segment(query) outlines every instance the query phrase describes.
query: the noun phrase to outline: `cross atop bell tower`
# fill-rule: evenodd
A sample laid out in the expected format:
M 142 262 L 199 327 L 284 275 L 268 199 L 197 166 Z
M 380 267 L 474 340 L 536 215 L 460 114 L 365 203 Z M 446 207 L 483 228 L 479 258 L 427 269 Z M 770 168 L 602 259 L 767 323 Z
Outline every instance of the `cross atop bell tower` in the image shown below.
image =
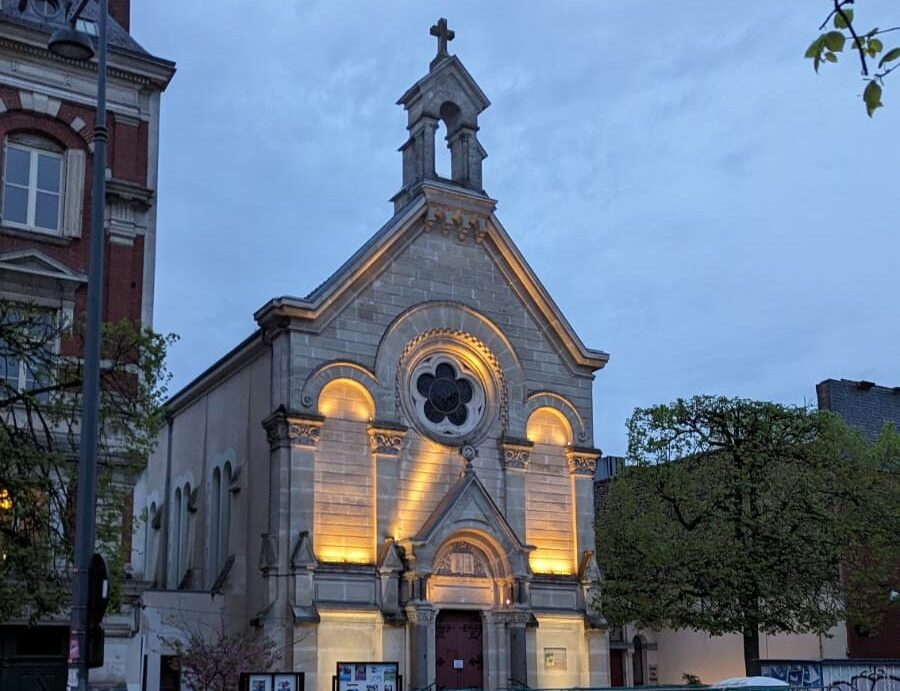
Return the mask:
M 491 104 L 457 56 L 448 53 L 448 42 L 455 38 L 455 32 L 449 29 L 446 18 L 440 18 L 430 29 L 430 34 L 438 40 L 437 54 L 430 64 L 428 73 L 408 90 L 397 103 L 407 110 L 409 138 L 400 149 L 403 155 L 403 187 L 393 200 L 398 209 L 414 195 L 422 182 L 431 180 L 453 185 L 485 197 L 482 185 L 482 161 L 487 155 L 477 138 L 479 114 Z M 435 135 L 442 120 L 447 128 L 446 145 L 451 151 L 451 178 L 447 179 L 437 175 L 435 168 Z
M 448 23 L 446 18 L 440 18 L 436 24 L 430 27 L 430 35 L 435 36 L 438 40 L 438 48 L 436 56 L 432 61 L 430 67 L 433 67 L 444 58 L 448 56 L 448 42 L 455 38 L 455 32 L 448 28 Z

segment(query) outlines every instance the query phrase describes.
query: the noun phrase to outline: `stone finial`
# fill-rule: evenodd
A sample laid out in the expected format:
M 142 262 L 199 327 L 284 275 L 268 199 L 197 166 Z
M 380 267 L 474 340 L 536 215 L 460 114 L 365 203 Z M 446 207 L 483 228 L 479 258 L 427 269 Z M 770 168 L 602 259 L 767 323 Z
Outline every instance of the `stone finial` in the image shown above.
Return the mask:
M 577 476 L 593 478 L 595 472 L 597 461 L 601 455 L 601 451 L 598 449 L 581 447 L 568 447 L 566 452 L 570 474 Z
M 503 438 L 498 441 L 498 448 L 501 450 L 503 463 L 506 469 L 519 470 L 527 470 L 531 451 L 534 445 L 532 442 L 523 439 Z
M 324 421 L 324 417 L 305 414 L 295 413 L 280 407 L 263 421 L 262 425 L 266 431 L 271 450 L 290 447 L 317 447 Z

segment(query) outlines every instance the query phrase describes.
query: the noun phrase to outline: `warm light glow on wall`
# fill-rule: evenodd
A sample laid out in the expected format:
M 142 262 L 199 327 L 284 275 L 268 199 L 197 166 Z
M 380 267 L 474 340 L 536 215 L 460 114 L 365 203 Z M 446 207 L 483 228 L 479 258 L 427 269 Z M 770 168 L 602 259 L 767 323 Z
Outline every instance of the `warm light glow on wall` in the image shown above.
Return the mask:
M 373 399 L 365 387 L 355 381 L 348 379 L 337 379 L 326 384 L 320 392 L 318 404 L 319 413 L 327 417 L 332 417 L 355 420 L 371 420 L 375 414 L 375 407 Z
M 537 410 L 530 416 L 526 428 L 526 435 L 528 440 L 536 444 L 547 444 L 557 446 L 564 446 L 571 443 L 572 437 L 572 431 L 568 421 L 564 415 L 555 409 L 544 407 Z
M 321 562 L 336 563 L 358 563 L 360 564 L 371 563 L 371 555 L 369 551 L 362 549 L 331 547 L 323 547 L 318 550 L 317 556 Z
M 397 540 L 408 537 L 417 530 L 447 489 L 435 479 L 447 461 L 448 453 L 447 449 L 438 443 L 423 437 L 419 442 L 415 458 L 410 465 L 403 492 L 398 495 L 398 504 L 393 525 L 391 529 Z
M 572 570 L 571 563 L 567 560 L 562 559 L 544 558 L 540 557 L 539 550 L 530 555 L 530 565 L 533 573 L 537 574 L 552 575 L 572 575 Z
M 318 400 L 318 411 L 325 416 L 315 461 L 314 490 L 314 519 L 313 546 L 317 557 L 323 561 L 338 563 L 375 563 L 375 543 L 373 537 L 375 528 L 374 461 L 370 451 L 367 427 L 375 412 L 373 399 L 364 386 L 355 381 L 344 378 L 331 381 L 323 387 Z
M 10 511 L 13 507 L 13 501 L 11 496 L 9 492 L 6 488 L 0 488 L 0 510 L 5 511 Z

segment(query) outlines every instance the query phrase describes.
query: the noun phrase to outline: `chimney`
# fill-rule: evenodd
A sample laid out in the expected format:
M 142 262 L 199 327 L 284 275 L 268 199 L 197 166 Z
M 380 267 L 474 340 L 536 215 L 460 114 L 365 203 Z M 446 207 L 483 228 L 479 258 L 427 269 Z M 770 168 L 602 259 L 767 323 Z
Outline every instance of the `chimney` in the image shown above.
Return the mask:
M 109 0 L 109 13 L 112 18 L 126 30 L 130 32 L 130 0 Z

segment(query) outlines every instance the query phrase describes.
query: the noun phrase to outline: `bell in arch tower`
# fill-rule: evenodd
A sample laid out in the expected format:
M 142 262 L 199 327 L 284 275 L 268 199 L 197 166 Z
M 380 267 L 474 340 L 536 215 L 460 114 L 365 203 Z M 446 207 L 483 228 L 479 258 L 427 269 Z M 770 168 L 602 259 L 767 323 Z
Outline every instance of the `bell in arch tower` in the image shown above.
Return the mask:
M 446 19 L 442 18 L 430 30 L 438 42 L 438 53 L 431 62 L 428 74 L 407 90 L 397 103 L 407 110 L 409 138 L 400 149 L 403 157 L 403 187 L 393 200 L 398 209 L 408 201 L 419 185 L 426 181 L 439 181 L 460 187 L 480 195 L 484 195 L 482 184 L 482 163 L 487 155 L 478 140 L 478 115 L 491 104 L 457 56 L 448 54 L 447 43 L 454 38 L 454 32 L 448 29 Z M 435 168 L 436 146 L 446 145 L 450 150 L 450 180 L 438 175 Z M 435 140 L 441 121 L 447 130 L 446 144 Z

